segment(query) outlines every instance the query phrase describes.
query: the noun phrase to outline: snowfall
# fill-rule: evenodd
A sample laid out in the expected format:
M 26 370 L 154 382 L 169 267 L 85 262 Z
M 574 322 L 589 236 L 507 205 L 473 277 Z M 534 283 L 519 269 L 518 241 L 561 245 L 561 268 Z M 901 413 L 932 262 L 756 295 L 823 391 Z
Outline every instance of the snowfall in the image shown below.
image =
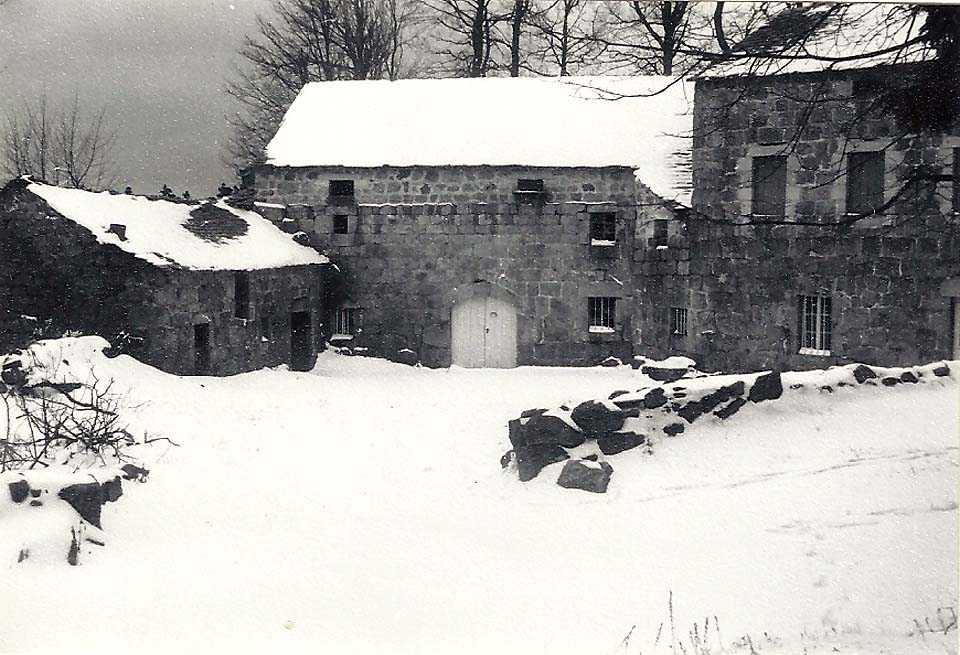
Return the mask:
M 655 384 L 631 367 L 433 370 L 326 352 L 309 374 L 275 368 L 227 378 L 177 378 L 123 356 L 106 359 L 99 338 L 56 341 L 74 369 L 87 367 L 128 394 L 126 417 L 133 432 L 165 437 L 135 452 L 152 471 L 145 483 L 124 482 L 124 497 L 103 507 L 104 546 L 84 548 L 79 566 L 70 567 L 61 556 L 15 562 L 22 530 L 10 530 L 0 514 L 0 653 L 194 653 L 552 653 L 704 655 L 708 653 L 956 653 L 958 527 L 957 508 L 960 391 L 957 374 L 927 384 L 795 391 L 776 401 L 748 405 L 726 422 L 706 417 L 677 437 L 655 439 L 651 453 L 636 449 L 610 457 L 615 470 L 607 495 L 557 487 L 558 463 L 525 484 L 499 461 L 508 448 L 507 422 L 526 408 L 549 407 Z

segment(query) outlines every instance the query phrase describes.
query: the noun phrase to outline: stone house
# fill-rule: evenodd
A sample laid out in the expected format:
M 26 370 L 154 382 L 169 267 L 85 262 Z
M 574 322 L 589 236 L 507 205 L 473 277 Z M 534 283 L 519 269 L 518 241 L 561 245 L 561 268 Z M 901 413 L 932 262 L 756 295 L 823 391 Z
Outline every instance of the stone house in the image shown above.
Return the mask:
M 637 330 L 632 255 L 652 208 L 670 213 L 671 203 L 690 198 L 688 85 L 676 82 L 663 92 L 664 78 L 532 78 L 327 82 L 307 85 L 293 104 L 267 150 L 267 163 L 251 168 L 246 181 L 255 188 L 258 209 L 287 230 L 307 232 L 313 245 L 334 257 L 343 274 L 328 321 L 334 342 L 390 358 L 418 360 L 429 366 L 505 367 L 535 364 L 596 364 L 608 356 L 629 357 Z M 370 106 L 384 108 L 371 122 Z
M 904 128 L 892 113 L 876 105 L 877 90 L 917 75 L 917 63 L 765 75 L 720 74 L 697 79 L 695 91 L 692 212 L 677 226 L 668 248 L 642 248 L 637 251 L 636 292 L 649 300 L 640 347 L 649 354 L 688 353 L 709 369 L 736 370 L 776 367 L 803 369 L 860 361 L 882 365 L 901 365 L 960 356 L 957 298 L 960 291 L 960 188 L 955 172 L 960 164 L 960 125 L 917 133 Z
M 299 369 L 310 367 L 322 338 L 320 332 L 324 291 L 327 287 L 327 258 L 300 244 L 259 215 L 218 202 L 191 203 L 61 188 L 22 178 L 10 182 L 0 193 L 0 309 L 0 338 L 15 342 L 24 323 L 48 320 L 60 328 L 102 335 L 146 363 L 175 374 L 230 374 L 285 363 Z

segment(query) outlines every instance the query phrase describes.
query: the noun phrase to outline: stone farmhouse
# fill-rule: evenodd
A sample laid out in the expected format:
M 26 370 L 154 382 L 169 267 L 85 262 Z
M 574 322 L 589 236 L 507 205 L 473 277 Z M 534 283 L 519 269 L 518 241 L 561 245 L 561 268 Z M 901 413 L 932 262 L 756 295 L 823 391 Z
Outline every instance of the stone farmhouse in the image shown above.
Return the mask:
M 0 338 L 14 342 L 25 324 L 49 320 L 59 327 L 103 336 L 143 361 L 175 374 L 230 374 L 283 363 L 299 369 L 311 368 L 321 341 L 320 328 L 328 259 L 300 244 L 258 214 L 218 202 L 190 203 L 60 188 L 23 178 L 12 181 L 0 193 L 0 309 Z
M 884 365 L 899 365 L 960 356 L 960 317 L 957 310 L 960 281 L 960 121 L 943 130 L 912 131 L 878 106 L 878 90 L 918 79 L 918 63 L 858 62 L 847 67 L 800 60 L 762 70 L 733 67 L 710 72 L 696 81 L 693 145 L 693 206 L 668 249 L 638 251 L 637 296 L 644 298 L 640 350 L 645 354 L 688 353 L 707 368 L 730 370 L 778 367 L 803 369 L 860 361 Z
M 594 364 L 611 355 L 627 359 L 640 330 L 632 261 L 639 239 L 667 241 L 668 221 L 678 204 L 690 203 L 691 86 L 678 82 L 664 90 L 664 78 L 562 78 L 460 79 L 313 83 L 303 88 L 267 149 L 267 162 L 252 169 L 246 182 L 255 188 L 258 209 L 289 232 L 304 231 L 314 246 L 332 257 L 343 273 L 328 318 L 333 342 L 392 358 L 409 359 L 432 366 L 503 367 L 534 364 Z

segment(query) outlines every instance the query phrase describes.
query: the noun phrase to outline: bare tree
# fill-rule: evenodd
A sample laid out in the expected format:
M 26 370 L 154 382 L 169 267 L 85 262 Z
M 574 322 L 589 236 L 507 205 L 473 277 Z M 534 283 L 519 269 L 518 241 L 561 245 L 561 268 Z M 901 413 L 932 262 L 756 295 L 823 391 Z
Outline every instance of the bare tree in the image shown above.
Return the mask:
M 437 53 L 444 61 L 449 72 L 465 77 L 485 77 L 496 67 L 494 58 L 497 41 L 496 27 L 510 16 L 493 0 L 430 0 L 427 4 L 432 11 L 427 20 L 436 20 L 442 31 L 434 37 L 440 47 Z
M 531 58 L 541 63 L 539 67 L 531 66 L 531 70 L 543 74 L 555 73 L 561 76 L 575 74 L 596 64 L 596 60 L 603 52 L 602 40 L 596 36 L 606 28 L 598 10 L 599 4 L 584 0 L 554 0 L 531 12 L 530 22 L 533 41 L 531 48 Z
M 80 103 L 78 95 L 74 94 L 72 102 L 67 106 L 60 108 L 50 108 L 46 95 L 41 95 L 34 103 L 25 103 L 19 111 L 10 116 L 5 127 L 2 144 L 3 169 L 9 176 L 32 175 L 44 180 L 79 188 L 101 189 L 112 184 L 115 164 L 113 156 L 117 133 L 105 107 L 95 112 L 86 112 Z
M 241 109 L 227 118 L 233 127 L 233 135 L 227 146 L 229 161 L 240 169 L 262 159 L 264 147 L 275 132 L 283 115 L 301 88 L 309 82 L 351 79 L 396 79 L 404 74 L 402 58 L 407 30 L 412 26 L 415 6 L 404 0 L 273 0 L 271 15 L 257 16 L 257 35 L 246 38 L 240 50 L 243 65 L 227 83 L 226 92 L 238 101 Z

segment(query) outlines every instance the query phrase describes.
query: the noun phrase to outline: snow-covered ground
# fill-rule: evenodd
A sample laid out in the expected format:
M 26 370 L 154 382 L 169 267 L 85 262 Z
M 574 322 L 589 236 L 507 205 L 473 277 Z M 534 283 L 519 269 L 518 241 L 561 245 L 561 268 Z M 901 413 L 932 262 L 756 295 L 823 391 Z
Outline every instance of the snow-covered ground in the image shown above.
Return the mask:
M 113 376 L 142 403 L 135 420 L 181 445 L 154 443 L 147 455 L 152 473 L 145 485 L 126 484 L 124 497 L 102 510 L 107 547 L 83 558 L 81 566 L 31 563 L 0 565 L 0 653 L 100 652 L 363 653 L 670 653 L 674 638 L 692 655 L 700 652 L 689 635 L 695 624 L 709 651 L 751 652 L 744 635 L 759 653 L 956 653 L 956 635 L 910 634 L 957 606 L 957 475 L 960 401 L 957 382 L 796 392 L 779 401 L 748 406 L 726 422 L 702 419 L 685 434 L 656 442 L 653 456 L 634 450 L 610 458 L 616 470 L 606 496 L 556 487 L 557 464 L 526 485 L 499 467 L 508 445 L 506 423 L 523 409 L 585 399 L 652 383 L 629 367 L 584 369 L 428 370 L 327 353 L 312 373 L 262 371 L 229 378 L 175 378 L 128 359 L 94 357 L 99 376 Z

